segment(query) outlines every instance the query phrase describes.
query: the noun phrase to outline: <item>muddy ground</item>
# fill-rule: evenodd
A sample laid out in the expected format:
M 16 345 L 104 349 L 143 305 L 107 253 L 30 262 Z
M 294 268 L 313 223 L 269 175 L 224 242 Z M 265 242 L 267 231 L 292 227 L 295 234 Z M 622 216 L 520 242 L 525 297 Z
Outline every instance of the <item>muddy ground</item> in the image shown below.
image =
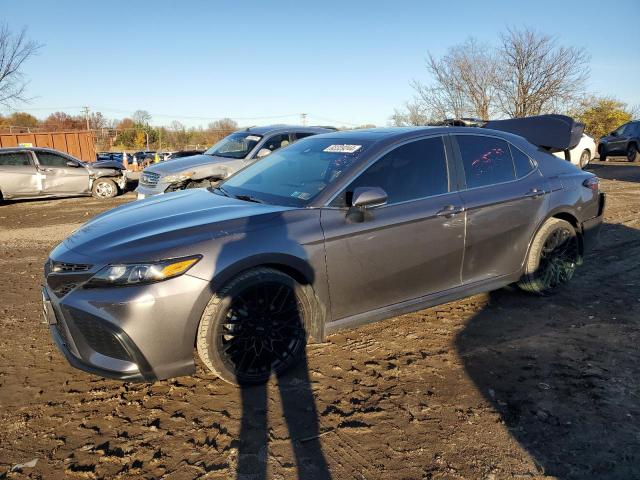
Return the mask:
M 134 199 L 131 194 L 105 203 L 86 198 L 12 203 L 0 207 L 0 478 L 247 478 L 354 478 L 361 479 L 640 478 L 640 165 L 596 163 L 589 168 L 601 176 L 609 202 L 600 246 L 586 261 L 568 288 L 553 297 L 539 298 L 508 289 L 455 302 L 331 336 L 326 344 L 309 346 L 307 362 L 279 383 L 242 391 L 220 381 L 199 367 L 197 375 L 146 385 L 106 380 L 72 369 L 53 345 L 46 326 L 41 323 L 40 283 L 43 263 L 52 247 L 77 226 L 99 212 Z M 237 456 L 241 440 L 254 449 L 254 455 Z M 36 466 L 8 472 L 14 465 L 38 459 Z

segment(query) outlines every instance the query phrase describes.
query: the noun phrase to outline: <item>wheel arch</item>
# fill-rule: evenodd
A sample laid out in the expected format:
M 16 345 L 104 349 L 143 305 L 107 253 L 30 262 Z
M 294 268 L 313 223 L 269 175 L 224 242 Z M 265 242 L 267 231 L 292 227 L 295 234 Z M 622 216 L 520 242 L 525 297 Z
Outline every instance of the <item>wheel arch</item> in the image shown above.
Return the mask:
M 268 254 L 259 254 L 245 258 L 228 266 L 216 274 L 210 285 L 212 292 L 218 291 L 232 279 L 246 271 L 258 268 L 270 268 L 288 275 L 304 288 L 310 289 L 317 302 L 319 311 L 312 320 L 311 336 L 318 341 L 323 341 L 326 319 L 327 308 L 323 300 L 313 287 L 316 277 L 313 267 L 304 259 L 285 253 L 270 253 Z

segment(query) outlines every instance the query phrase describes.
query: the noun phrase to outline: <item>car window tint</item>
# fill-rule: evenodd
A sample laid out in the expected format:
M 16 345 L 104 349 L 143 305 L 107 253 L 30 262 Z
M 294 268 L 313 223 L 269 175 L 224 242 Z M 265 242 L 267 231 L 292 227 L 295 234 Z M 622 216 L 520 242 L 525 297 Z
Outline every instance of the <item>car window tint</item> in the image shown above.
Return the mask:
M 70 160 L 62 156 L 53 153 L 45 152 L 37 152 L 38 162 L 39 160 L 40 165 L 48 167 L 66 167 L 67 162 Z
M 335 199 L 332 205 L 341 207 L 350 205 L 354 190 L 359 187 L 380 187 L 388 194 L 388 204 L 392 204 L 440 194 L 448 192 L 448 176 L 446 159 L 442 137 L 434 137 L 427 139 L 415 141 L 397 148 L 386 154 L 353 181 L 340 196 Z
M 314 135 L 314 133 L 308 132 L 296 132 L 295 135 L 296 140 L 300 140 L 300 139 L 308 137 Z
M 280 134 L 274 136 L 267 139 L 262 148 L 266 148 L 272 151 L 282 148 L 286 146 L 290 143 L 288 134 Z
M 0 166 L 27 166 L 31 165 L 28 153 L 24 152 L 13 152 L 9 153 L 4 153 L 0 154 Z
M 456 135 L 459 146 L 465 172 L 467 188 L 472 188 L 485 186 L 510 181 L 515 179 L 514 165 L 506 141 L 497 138 L 472 135 Z
M 532 171 L 536 167 L 532 159 L 516 147 L 510 144 L 510 148 L 517 177 L 521 178 L 525 176 Z

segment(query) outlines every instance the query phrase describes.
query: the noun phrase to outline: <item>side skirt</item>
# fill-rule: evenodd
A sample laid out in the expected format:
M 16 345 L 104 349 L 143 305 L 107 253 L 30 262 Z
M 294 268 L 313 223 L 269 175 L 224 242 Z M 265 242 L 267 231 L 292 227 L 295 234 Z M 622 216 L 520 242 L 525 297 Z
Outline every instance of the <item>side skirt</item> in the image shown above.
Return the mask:
M 404 314 L 418 311 L 427 308 L 467 297 L 481 293 L 499 289 L 519 280 L 521 276 L 521 271 L 516 274 L 512 274 L 495 278 L 489 280 L 461 286 L 433 294 L 427 295 L 367 312 L 343 318 L 326 324 L 325 329 L 325 336 L 342 329 L 351 328 Z

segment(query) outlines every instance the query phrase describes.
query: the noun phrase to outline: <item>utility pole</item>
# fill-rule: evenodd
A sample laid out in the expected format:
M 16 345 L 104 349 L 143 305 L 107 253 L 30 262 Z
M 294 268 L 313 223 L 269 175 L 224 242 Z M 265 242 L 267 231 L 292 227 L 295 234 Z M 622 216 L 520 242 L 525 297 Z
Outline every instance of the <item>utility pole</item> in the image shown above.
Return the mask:
M 301 121 L 302 126 L 306 126 L 307 117 L 307 113 L 300 113 Z
M 86 124 L 86 129 L 89 130 L 90 130 L 89 119 L 89 114 L 90 110 L 88 106 L 84 106 L 82 109 L 83 113 L 85 114 Z

